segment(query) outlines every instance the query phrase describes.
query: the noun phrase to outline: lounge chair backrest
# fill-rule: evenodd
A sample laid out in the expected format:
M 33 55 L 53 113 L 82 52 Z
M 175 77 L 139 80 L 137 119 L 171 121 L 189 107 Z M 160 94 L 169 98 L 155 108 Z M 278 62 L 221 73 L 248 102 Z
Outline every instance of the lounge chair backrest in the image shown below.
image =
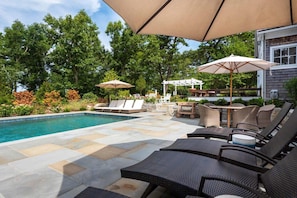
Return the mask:
M 118 100 L 116 108 L 123 108 L 125 103 L 125 100 Z
M 116 107 L 117 105 L 118 100 L 112 100 L 109 105 L 109 107 Z
M 142 109 L 142 108 L 144 101 L 145 100 L 135 100 L 133 107 L 133 109 Z
M 126 100 L 123 108 L 126 109 L 131 109 L 133 107 L 134 101 L 135 100 Z
M 296 171 L 297 169 L 297 148 L 295 147 L 288 155 L 277 163 L 274 167 L 263 174 L 261 175 L 261 179 L 268 195 L 273 198 L 286 197 L 297 197 L 297 187 L 296 189 L 297 183 Z
M 262 136 L 268 137 L 273 131 L 277 129 L 277 128 L 284 119 L 292 107 L 293 105 L 294 104 L 287 102 L 286 101 L 277 115 L 272 121 L 270 125 L 269 125 L 260 132 Z
M 286 122 L 282 127 L 276 134 L 273 138 L 270 139 L 268 143 L 267 143 L 262 147 L 260 148 L 261 152 L 272 158 L 281 153 L 287 145 L 293 141 L 297 135 L 297 129 L 296 125 L 297 117 L 297 107 L 296 107 Z

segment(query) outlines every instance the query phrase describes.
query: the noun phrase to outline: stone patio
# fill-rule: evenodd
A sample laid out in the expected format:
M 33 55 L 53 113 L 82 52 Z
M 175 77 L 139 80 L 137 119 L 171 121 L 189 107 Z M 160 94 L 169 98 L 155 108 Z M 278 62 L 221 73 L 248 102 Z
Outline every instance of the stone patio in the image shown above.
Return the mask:
M 198 119 L 178 118 L 172 117 L 163 112 L 145 112 L 132 115 L 140 117 L 136 119 L 119 122 L 61 133 L 0 144 L 0 197 L 13 198 L 17 197 L 30 198 L 38 197 L 47 198 L 55 198 L 53 197 L 66 198 L 73 197 L 89 186 L 107 189 L 131 197 L 140 197 L 140 196 L 148 184 L 144 182 L 129 179 L 121 178 L 120 171 L 121 168 L 134 164 L 144 159 L 154 151 L 169 145 L 178 138 L 184 137 L 198 127 Z M 164 189 L 159 186 L 149 197 L 173 197 Z

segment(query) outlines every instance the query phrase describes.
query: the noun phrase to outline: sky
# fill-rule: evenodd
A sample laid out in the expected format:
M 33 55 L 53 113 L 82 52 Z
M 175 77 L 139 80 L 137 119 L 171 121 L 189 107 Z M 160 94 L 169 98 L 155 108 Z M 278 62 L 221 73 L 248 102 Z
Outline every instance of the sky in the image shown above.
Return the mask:
M 94 23 L 99 27 L 99 38 L 102 43 L 107 50 L 110 50 L 109 37 L 105 33 L 106 28 L 109 22 L 120 21 L 118 20 L 125 21 L 105 3 L 101 0 L 0 0 L 0 32 L 4 32 L 4 27 L 11 27 L 11 26 L 15 20 L 19 20 L 21 22 L 25 25 L 30 25 L 36 22 L 38 23 L 42 23 L 45 16 L 49 14 L 55 17 L 55 18 L 64 17 L 67 15 L 75 16 L 80 10 L 84 9 L 91 18 Z M 199 42 L 191 40 L 186 40 L 190 47 L 180 47 L 180 51 L 190 50 L 191 49 L 195 50 L 199 47 Z

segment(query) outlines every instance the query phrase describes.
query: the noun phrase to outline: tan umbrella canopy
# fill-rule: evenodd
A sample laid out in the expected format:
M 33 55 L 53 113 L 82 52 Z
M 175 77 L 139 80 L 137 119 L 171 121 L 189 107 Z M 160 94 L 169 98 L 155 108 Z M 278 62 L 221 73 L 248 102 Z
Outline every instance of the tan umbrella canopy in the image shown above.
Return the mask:
M 129 88 L 134 87 L 134 86 L 128 83 L 122 81 L 116 80 L 111 80 L 113 81 L 109 81 L 101 83 L 95 86 L 97 86 L 103 88 L 114 88 L 112 89 L 119 88 Z
M 273 66 L 277 64 L 272 62 L 266 61 L 261 59 L 238 56 L 231 55 L 231 56 L 220 59 L 200 66 L 199 65 L 198 70 L 199 72 L 203 72 L 215 74 L 220 74 L 229 73 L 230 75 L 230 104 L 232 104 L 232 77 L 233 73 L 240 73 L 251 72 L 261 70 L 266 70 Z
M 255 30 L 292 25 L 297 23 L 297 0 L 152 0 L 104 0 L 107 4 L 117 12 L 128 24 L 135 33 L 144 34 L 156 34 L 181 37 L 199 41 L 203 41 L 243 32 Z

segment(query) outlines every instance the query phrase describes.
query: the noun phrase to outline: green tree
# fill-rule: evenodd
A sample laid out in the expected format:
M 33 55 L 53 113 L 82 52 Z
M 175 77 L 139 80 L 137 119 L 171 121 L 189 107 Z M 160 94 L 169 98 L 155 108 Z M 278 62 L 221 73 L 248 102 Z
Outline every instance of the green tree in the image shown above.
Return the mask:
M 101 83 L 113 80 L 118 80 L 119 78 L 119 77 L 116 72 L 116 71 L 112 69 L 110 70 L 105 72 L 104 77 Z M 116 89 L 106 88 L 108 89 L 104 89 L 103 94 L 104 92 L 106 96 L 107 94 L 109 98 L 109 102 L 112 96 L 113 98 L 116 94 L 118 90 Z
M 9 75 L 6 69 L 5 60 L 5 56 L 4 41 L 4 37 L 2 33 L 0 33 L 0 104 L 7 103 L 9 103 L 11 98 L 11 96 L 10 98 L 12 92 L 10 84 Z
M 140 76 L 139 77 L 136 81 L 136 90 L 139 91 L 139 92 L 142 96 L 143 93 L 143 89 L 144 91 L 146 87 L 146 80 L 145 79 L 142 75 Z
M 12 25 L 11 28 L 8 27 L 4 29 L 5 34 L 4 35 L 3 40 L 2 59 L 3 64 L 1 70 L 2 68 L 2 73 L 5 73 L 7 75 L 5 79 L 6 79 L 6 84 L 10 84 L 9 85 L 11 92 L 17 90 L 18 83 L 20 82 L 20 79 L 23 73 L 22 69 L 24 68 L 24 60 L 26 55 L 28 55 L 28 49 L 26 45 L 26 30 L 24 25 L 19 21 L 15 21 Z
M 57 19 L 48 14 L 44 19 L 49 27 L 48 31 L 48 35 L 52 41 L 52 49 L 48 56 L 48 60 L 47 61 L 52 74 L 60 77 L 56 78 L 51 77 L 51 81 L 55 82 L 62 85 L 61 89 L 73 89 L 77 90 L 82 94 L 89 92 L 95 89 L 95 83 L 101 71 L 101 66 L 104 51 L 98 36 L 99 33 L 98 28 L 91 20 L 84 10 L 83 10 L 73 17 L 69 15 L 64 18 Z M 54 80 L 60 80 L 61 76 L 62 81 L 57 82 Z
M 178 48 L 181 45 L 186 45 L 186 42 L 181 38 L 164 36 L 150 35 L 142 35 L 134 34 L 130 28 L 126 24 L 125 26 L 120 22 L 115 22 L 113 23 L 109 23 L 106 32 L 111 38 L 111 44 L 112 50 L 111 52 L 112 60 L 109 64 L 110 68 L 114 68 L 124 80 L 135 84 L 140 75 L 144 77 L 147 83 L 147 89 L 157 88 L 161 89 L 161 82 L 172 78 L 175 76 L 175 72 L 180 71 L 182 63 L 181 57 Z
M 23 68 L 21 68 L 22 72 L 22 77 L 21 75 L 20 83 L 25 86 L 29 90 L 36 91 L 42 84 L 47 79 L 48 75 L 46 64 L 46 57 L 49 50 L 51 46 L 47 38 L 46 29 L 46 25 L 42 24 L 35 23 L 27 27 L 25 37 L 26 41 L 25 45 L 27 50 L 27 52 L 23 60 L 23 65 L 22 63 Z

